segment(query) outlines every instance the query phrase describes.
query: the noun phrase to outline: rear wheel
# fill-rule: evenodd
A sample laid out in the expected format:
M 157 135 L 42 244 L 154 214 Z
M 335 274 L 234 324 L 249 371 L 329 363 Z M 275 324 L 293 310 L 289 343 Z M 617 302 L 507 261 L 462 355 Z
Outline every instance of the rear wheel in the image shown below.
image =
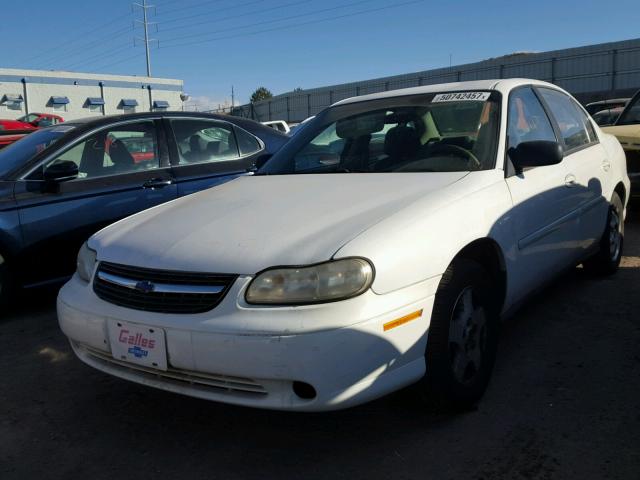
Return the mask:
M 624 209 L 622 201 L 617 193 L 614 192 L 612 198 L 610 206 L 605 230 L 601 239 L 598 253 L 584 262 L 583 265 L 585 269 L 596 274 L 603 275 L 609 275 L 615 273 L 619 266 L 622 257 L 624 238 L 624 226 L 623 215 Z
M 423 382 L 429 402 L 435 400 L 440 406 L 457 409 L 468 409 L 476 404 L 486 389 L 494 364 L 497 346 L 498 324 L 498 313 L 494 294 L 491 289 L 491 277 L 485 269 L 475 261 L 457 258 L 448 268 L 443 277 L 436 296 L 428 337 L 426 355 L 426 367 L 427 373 Z

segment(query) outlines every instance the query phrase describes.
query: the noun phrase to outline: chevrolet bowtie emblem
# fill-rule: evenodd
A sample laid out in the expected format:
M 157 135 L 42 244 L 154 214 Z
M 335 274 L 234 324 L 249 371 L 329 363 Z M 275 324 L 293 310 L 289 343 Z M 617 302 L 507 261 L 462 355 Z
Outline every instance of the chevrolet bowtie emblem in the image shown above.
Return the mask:
M 148 281 L 141 281 L 136 283 L 135 288 L 137 290 L 143 293 L 150 293 L 154 291 L 156 286 L 152 283 Z

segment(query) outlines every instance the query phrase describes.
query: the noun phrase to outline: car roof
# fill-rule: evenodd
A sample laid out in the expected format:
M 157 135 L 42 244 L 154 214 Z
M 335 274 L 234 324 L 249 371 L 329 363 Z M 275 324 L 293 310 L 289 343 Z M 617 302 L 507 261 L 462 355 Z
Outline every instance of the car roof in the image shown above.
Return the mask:
M 267 134 L 276 135 L 279 133 L 273 129 L 265 126 L 258 122 L 247 118 L 218 114 L 199 112 L 166 111 L 164 112 L 142 112 L 101 116 L 97 116 L 75 119 L 59 124 L 70 126 L 81 132 L 90 129 L 122 121 L 164 118 L 192 118 L 217 120 L 235 124 L 245 129 L 262 131 L 263 128 Z
M 560 90 L 563 90 L 550 83 L 532 79 L 515 78 L 513 79 L 494 79 L 436 84 L 388 91 L 348 98 L 335 103 L 332 105 L 340 105 L 401 96 L 410 95 L 416 95 L 440 92 L 467 91 L 480 90 L 494 90 L 503 93 L 507 93 L 514 88 L 524 85 L 535 85 L 544 86 Z

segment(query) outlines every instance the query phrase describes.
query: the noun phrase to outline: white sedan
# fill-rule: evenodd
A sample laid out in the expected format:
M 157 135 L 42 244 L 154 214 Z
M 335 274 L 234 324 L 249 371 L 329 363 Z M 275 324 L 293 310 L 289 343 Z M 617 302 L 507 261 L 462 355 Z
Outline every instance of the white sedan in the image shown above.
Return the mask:
M 488 383 L 496 352 L 498 324 L 531 294 L 564 270 L 579 264 L 600 275 L 616 272 L 622 254 L 624 217 L 630 189 L 623 151 L 615 137 L 603 133 L 571 96 L 554 85 L 532 80 L 512 79 L 435 85 L 387 92 L 344 100 L 321 112 L 255 175 L 243 176 L 224 185 L 144 211 L 110 226 L 91 237 L 79 252 L 77 273 L 60 291 L 57 306 L 60 325 L 80 360 L 104 372 L 145 385 L 216 401 L 271 409 L 317 411 L 343 408 L 365 402 L 419 381 L 423 391 L 461 409 L 477 403 Z

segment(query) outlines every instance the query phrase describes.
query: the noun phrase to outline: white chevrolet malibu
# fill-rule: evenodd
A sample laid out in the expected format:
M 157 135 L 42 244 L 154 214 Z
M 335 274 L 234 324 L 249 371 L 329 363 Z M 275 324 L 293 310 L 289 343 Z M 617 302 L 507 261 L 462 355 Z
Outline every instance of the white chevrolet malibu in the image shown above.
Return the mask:
M 624 219 L 629 187 L 623 151 L 615 137 L 603 133 L 573 98 L 557 86 L 537 81 L 513 79 L 434 85 L 345 99 L 320 113 L 254 175 L 243 176 L 218 187 L 144 211 L 108 227 L 91 237 L 79 252 L 77 273 L 60 291 L 57 306 L 60 325 L 80 360 L 106 373 L 150 386 L 210 400 L 263 408 L 310 411 L 337 409 L 355 405 L 420 381 L 418 390 L 462 409 L 477 402 L 488 384 L 495 356 L 499 323 L 531 294 L 562 271 L 582 263 L 587 270 L 606 275 L 617 270 L 622 252 Z

